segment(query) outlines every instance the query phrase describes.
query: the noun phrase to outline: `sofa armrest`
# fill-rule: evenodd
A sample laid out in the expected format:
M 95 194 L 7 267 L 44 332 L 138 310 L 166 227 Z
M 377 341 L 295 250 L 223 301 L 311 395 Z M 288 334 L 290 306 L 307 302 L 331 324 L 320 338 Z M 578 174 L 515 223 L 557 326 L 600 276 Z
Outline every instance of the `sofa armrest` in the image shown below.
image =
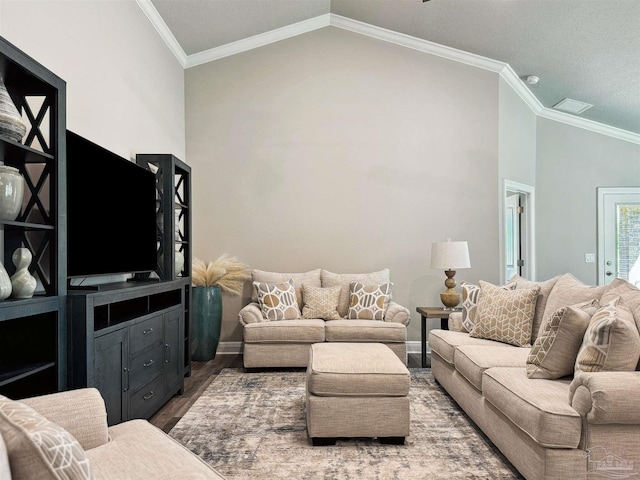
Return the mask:
M 410 322 L 410 311 L 406 308 L 391 300 L 388 305 L 387 309 L 385 313 L 384 321 L 389 322 L 401 323 L 406 326 L 408 326 Z
M 449 314 L 448 323 L 448 329 L 451 331 L 462 332 L 462 312 L 457 311 Z
M 572 407 L 590 423 L 597 424 L 640 424 L 640 409 L 638 409 L 637 400 L 640 396 L 640 371 L 633 372 L 609 372 L 581 373 L 575 377 L 570 386 L 569 400 Z
M 98 390 L 94 388 L 79 389 L 20 400 L 54 423 L 60 426 L 72 434 L 84 449 L 88 450 L 107 443 L 109 441 L 106 408 L 103 400 Z
M 248 304 L 239 311 L 238 318 L 239 321 L 242 326 L 246 326 L 247 324 L 254 323 L 265 322 L 263 315 L 258 303 L 253 302 Z

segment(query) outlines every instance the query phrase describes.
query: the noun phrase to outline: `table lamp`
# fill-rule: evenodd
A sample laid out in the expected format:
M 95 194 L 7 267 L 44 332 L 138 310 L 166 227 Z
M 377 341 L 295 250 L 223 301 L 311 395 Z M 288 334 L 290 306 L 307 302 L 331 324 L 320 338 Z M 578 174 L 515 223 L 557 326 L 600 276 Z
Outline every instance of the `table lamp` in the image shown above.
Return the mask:
M 432 244 L 431 255 L 431 268 L 436 269 L 444 269 L 447 277 L 444 283 L 448 289 L 440 294 L 441 301 L 447 310 L 453 310 L 460 302 L 460 294 L 454 290 L 456 283 L 454 279 L 457 269 L 466 268 L 470 268 L 470 261 L 468 249 L 468 245 L 466 241 L 460 241 L 452 242 L 449 237 L 446 242 L 436 242 Z

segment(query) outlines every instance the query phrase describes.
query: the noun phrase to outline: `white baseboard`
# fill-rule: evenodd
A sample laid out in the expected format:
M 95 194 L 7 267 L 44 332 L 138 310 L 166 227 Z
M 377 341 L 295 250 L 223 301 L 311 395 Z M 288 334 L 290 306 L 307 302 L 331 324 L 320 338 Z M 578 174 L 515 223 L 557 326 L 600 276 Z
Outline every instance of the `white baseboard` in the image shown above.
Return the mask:
M 230 355 L 241 354 L 243 350 L 243 342 L 220 342 L 217 350 L 216 354 L 225 355 Z M 408 354 L 421 354 L 421 341 L 406 341 L 407 351 Z M 427 345 L 427 353 L 430 354 L 430 350 Z
M 224 355 L 241 354 L 243 350 L 243 342 L 220 342 L 216 351 L 216 355 Z

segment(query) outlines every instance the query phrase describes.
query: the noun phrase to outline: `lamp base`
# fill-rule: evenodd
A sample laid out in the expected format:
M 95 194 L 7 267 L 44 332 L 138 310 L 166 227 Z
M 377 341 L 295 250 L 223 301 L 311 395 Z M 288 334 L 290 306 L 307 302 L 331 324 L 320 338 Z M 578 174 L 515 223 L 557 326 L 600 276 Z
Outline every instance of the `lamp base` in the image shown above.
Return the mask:
M 453 310 L 460 303 L 461 299 L 461 295 L 452 289 L 448 289 L 447 291 L 440 293 L 440 297 L 441 301 L 445 307 L 446 310 Z

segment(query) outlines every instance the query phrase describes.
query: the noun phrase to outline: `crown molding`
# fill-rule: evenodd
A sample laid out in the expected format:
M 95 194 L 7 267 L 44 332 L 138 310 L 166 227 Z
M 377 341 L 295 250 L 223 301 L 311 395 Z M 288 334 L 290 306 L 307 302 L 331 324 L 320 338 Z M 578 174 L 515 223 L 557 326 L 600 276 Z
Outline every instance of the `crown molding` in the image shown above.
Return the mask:
M 151 1 L 152 0 L 135 0 L 137 4 L 147 17 L 160 36 L 177 59 L 183 68 L 185 68 L 187 61 L 187 55 L 179 44 L 175 37 L 166 24 Z
M 332 26 L 380 40 L 486 70 L 498 73 L 532 111 L 538 116 L 636 144 L 640 144 L 640 134 L 621 129 L 544 107 L 541 103 L 518 76 L 509 64 L 439 44 L 330 13 L 319 16 L 205 51 L 187 56 L 150 0 L 135 0 L 182 66 L 186 69 L 257 48 L 276 42 L 325 27 Z
M 247 51 L 289 38 L 316 30 L 330 25 L 330 14 L 326 14 L 306 20 L 250 37 L 194 54 L 188 56 L 185 68 L 189 68 Z
M 538 113 L 538 116 L 544 118 L 573 126 L 635 144 L 640 145 L 640 134 L 621 129 L 594 121 L 582 118 L 545 107 Z
M 330 25 L 339 28 L 416 50 L 449 59 L 461 63 L 495 72 L 501 72 L 506 63 L 439 44 L 415 37 L 379 27 L 334 14 L 330 14 Z

